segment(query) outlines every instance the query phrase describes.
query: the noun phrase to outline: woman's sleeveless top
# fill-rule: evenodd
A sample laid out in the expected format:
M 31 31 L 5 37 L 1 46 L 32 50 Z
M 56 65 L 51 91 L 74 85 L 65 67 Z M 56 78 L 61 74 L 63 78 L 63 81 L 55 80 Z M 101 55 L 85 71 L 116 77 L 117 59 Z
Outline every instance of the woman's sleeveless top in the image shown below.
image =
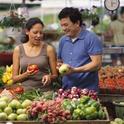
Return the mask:
M 34 57 L 30 57 L 26 55 L 24 48 L 24 46 L 22 45 L 19 46 L 20 52 L 20 71 L 21 73 L 26 72 L 27 68 L 27 66 L 31 64 L 35 64 L 38 65 L 39 69 L 39 72 L 37 74 L 33 75 L 32 75 L 27 78 L 22 82 L 22 86 L 24 86 L 25 90 L 33 89 L 35 88 L 39 88 L 43 90 L 44 91 L 46 91 L 50 89 L 50 86 L 43 86 L 42 81 L 42 76 L 46 74 L 49 74 L 49 63 L 47 53 L 47 44 L 44 43 L 39 55 L 38 55 Z

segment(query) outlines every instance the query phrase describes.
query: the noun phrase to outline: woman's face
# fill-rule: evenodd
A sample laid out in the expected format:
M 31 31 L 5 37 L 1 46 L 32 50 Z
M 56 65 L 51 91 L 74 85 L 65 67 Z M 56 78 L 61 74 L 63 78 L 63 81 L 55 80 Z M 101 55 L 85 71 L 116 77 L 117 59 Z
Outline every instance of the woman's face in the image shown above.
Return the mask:
M 76 37 L 77 33 L 77 30 L 78 32 L 80 25 L 79 27 L 79 22 L 75 23 L 71 22 L 72 21 L 68 18 L 63 18 L 60 20 L 60 24 L 62 28 L 62 29 L 67 36 L 72 37 L 70 38 Z
M 43 26 L 40 24 L 35 24 L 30 30 L 26 31 L 26 33 L 29 37 L 29 42 L 31 42 L 31 44 L 35 45 L 39 45 L 43 39 Z

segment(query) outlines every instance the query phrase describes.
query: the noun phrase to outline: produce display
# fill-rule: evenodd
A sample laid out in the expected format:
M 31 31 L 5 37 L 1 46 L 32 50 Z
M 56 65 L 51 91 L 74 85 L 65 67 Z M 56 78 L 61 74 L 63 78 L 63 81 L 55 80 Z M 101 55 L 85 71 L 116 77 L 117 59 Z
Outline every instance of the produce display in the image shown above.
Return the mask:
M 42 93 L 40 89 L 35 89 L 27 91 L 24 91 L 23 87 L 19 86 L 7 90 L 14 96 L 10 98 L 11 97 L 5 96 L 8 94 L 3 95 L 1 91 L 1 95 L 2 94 L 0 98 L 0 121 L 8 121 L 6 120 L 13 121 L 39 121 L 50 124 L 57 123 L 63 123 L 68 120 L 105 120 L 107 117 L 106 113 L 103 108 L 96 96 L 96 93 L 91 90 L 86 89 L 81 89 L 74 87 L 73 87 L 69 90 L 65 91 L 62 89 L 58 89 L 58 91 L 54 92 L 47 93 L 43 92 Z M 68 91 L 68 95 L 66 94 L 66 96 L 62 94 L 67 93 Z M 74 97 L 67 97 L 71 95 Z M 92 91 L 92 95 L 91 92 L 91 91 Z M 77 96 L 78 93 L 78 98 Z
M 99 72 L 99 77 L 100 81 L 99 85 L 100 87 L 100 92 L 103 93 L 108 94 L 106 93 L 117 94 L 124 94 L 124 67 L 122 66 L 113 67 L 109 66 L 105 66 L 107 67 L 103 67 Z
M 94 100 L 87 96 L 85 96 L 75 100 L 68 99 L 64 99 L 58 98 L 54 100 L 42 101 L 36 101 L 32 103 L 31 108 L 30 107 L 28 111 L 29 113 L 29 118 L 33 120 L 40 120 L 47 123 L 53 123 L 62 122 L 68 120 L 90 120 L 101 119 L 105 119 L 106 117 L 105 112 L 104 112 L 102 107 L 101 107 L 100 103 L 95 100 Z

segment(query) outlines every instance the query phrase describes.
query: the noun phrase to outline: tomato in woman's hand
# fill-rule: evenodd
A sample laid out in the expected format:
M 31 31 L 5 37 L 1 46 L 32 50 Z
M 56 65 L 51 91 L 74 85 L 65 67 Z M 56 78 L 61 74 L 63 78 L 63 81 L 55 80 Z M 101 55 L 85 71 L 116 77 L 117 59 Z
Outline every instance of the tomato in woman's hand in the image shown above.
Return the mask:
M 34 64 L 32 64 L 28 66 L 27 69 L 28 72 L 36 73 L 40 70 L 39 69 L 38 65 Z

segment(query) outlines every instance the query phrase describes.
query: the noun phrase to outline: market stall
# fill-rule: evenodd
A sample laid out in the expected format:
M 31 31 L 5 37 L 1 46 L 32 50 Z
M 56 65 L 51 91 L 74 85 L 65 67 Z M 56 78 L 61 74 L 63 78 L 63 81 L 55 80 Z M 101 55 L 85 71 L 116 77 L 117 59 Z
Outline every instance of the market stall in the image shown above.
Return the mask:
M 11 121 L 15 124 L 30 124 L 28 123 L 35 124 L 51 124 L 55 123 L 76 124 L 109 124 L 110 121 L 108 113 L 105 107 L 100 104 L 99 99 L 98 100 L 96 93 L 87 89 L 81 89 L 74 87 L 73 87 L 69 90 L 64 91 L 63 89 L 60 89 L 56 91 L 48 93 L 43 92 L 42 93 L 40 89 L 36 89 L 28 91 L 24 91 L 23 87 L 19 85 L 18 86 L 5 89 L 1 92 L 0 105 L 0 111 L 1 109 L 0 118 L 0 123 L 3 123 L 7 121 Z

